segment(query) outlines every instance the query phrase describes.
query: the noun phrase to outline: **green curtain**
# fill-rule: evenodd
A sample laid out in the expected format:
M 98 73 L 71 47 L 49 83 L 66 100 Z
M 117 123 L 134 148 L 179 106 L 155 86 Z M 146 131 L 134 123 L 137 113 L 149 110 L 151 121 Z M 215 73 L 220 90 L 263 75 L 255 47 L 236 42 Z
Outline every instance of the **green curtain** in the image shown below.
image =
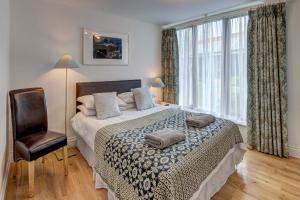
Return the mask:
M 284 2 L 279 4 L 267 5 L 258 8 L 249 12 L 248 36 L 248 118 L 248 143 L 249 147 L 265 153 L 271 154 L 282 157 L 288 157 L 288 142 L 287 119 L 287 72 L 286 49 L 286 6 Z
M 166 86 L 163 90 L 163 101 L 170 103 L 177 104 L 178 102 L 178 93 L 179 87 L 178 83 L 179 77 L 179 63 L 178 46 L 178 42 L 177 38 L 176 29 L 170 29 L 166 30 L 163 30 L 162 35 L 162 69 L 162 79 Z

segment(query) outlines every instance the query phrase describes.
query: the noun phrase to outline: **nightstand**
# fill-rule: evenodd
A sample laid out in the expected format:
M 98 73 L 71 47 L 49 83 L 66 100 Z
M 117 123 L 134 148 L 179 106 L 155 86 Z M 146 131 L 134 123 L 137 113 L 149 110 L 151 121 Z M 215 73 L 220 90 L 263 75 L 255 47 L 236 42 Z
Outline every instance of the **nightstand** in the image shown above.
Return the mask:
M 161 102 L 158 104 L 172 108 L 179 109 L 181 109 L 181 106 L 176 104 L 173 104 L 165 102 Z

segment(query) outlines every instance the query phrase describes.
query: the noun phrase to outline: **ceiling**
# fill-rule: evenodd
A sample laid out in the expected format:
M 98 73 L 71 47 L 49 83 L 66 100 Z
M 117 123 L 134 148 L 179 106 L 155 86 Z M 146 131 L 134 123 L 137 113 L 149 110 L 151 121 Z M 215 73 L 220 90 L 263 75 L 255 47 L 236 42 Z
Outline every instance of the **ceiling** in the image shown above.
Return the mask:
M 164 25 L 172 23 L 197 17 L 207 13 L 215 12 L 220 10 L 227 9 L 247 3 L 253 2 L 253 0 L 94 0 L 94 4 L 99 9 L 103 11 L 108 12 L 122 16 L 136 19 L 160 25 Z

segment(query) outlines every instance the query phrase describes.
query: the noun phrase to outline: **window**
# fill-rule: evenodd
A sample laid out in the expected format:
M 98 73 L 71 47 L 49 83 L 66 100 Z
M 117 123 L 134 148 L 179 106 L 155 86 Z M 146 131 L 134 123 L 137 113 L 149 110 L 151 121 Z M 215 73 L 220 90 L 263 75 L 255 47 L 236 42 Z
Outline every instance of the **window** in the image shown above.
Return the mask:
M 241 123 L 246 123 L 247 75 L 247 28 L 248 16 L 229 18 L 205 23 L 195 26 L 179 30 L 177 32 L 179 47 L 179 104 L 186 108 L 190 108 L 209 113 Z

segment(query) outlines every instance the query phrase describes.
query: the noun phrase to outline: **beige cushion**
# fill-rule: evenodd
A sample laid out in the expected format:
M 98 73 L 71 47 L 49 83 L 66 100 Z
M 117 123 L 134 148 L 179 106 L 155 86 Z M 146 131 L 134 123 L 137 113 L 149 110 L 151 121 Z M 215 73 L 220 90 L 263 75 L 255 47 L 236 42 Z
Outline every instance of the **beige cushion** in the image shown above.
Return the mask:
M 144 87 L 142 88 L 136 88 L 131 90 L 133 94 L 136 104 L 137 110 L 143 110 L 151 108 L 155 106 L 154 101 L 153 103 L 152 95 L 149 89 L 150 88 Z
M 111 92 L 113 93 L 97 93 L 93 95 L 94 97 L 95 105 L 98 119 L 104 119 L 112 117 L 121 115 L 120 108 L 119 110 L 118 102 L 116 94 L 116 92 Z

